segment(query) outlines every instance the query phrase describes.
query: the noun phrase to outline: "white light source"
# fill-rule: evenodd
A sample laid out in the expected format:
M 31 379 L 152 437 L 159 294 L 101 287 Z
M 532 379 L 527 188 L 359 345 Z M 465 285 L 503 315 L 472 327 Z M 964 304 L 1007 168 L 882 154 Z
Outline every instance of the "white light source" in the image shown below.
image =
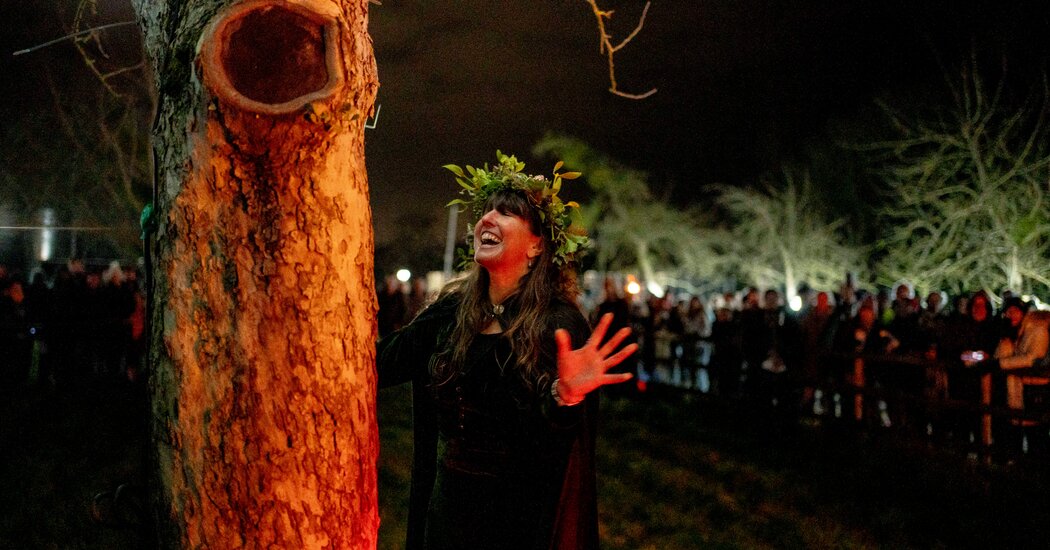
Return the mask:
M 627 292 L 632 295 L 637 295 L 641 290 L 640 285 L 635 281 L 629 281 L 626 287 Z
M 802 300 L 801 296 L 795 295 L 790 297 L 789 302 L 789 306 L 793 311 L 797 312 L 801 310 L 802 306 Z
M 663 298 L 665 293 L 662 287 L 658 284 L 653 281 L 648 281 L 646 287 L 650 294 L 651 294 L 657 298 Z
M 411 277 L 411 272 L 407 269 L 401 268 L 396 273 L 396 277 L 400 282 L 404 283 L 409 281 Z
M 40 237 L 39 260 L 42 262 L 50 261 L 53 251 L 54 231 L 48 227 L 55 225 L 55 213 L 53 209 L 49 208 L 44 208 L 41 212 L 41 230 Z

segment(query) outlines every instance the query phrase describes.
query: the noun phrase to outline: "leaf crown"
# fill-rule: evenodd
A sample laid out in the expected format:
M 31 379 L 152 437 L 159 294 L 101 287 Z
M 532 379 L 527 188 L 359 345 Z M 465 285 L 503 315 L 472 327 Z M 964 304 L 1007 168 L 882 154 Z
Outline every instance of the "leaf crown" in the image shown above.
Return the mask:
M 530 175 L 522 173 L 525 165 L 514 156 L 508 156 L 497 150 L 498 164 L 491 167 L 486 163 L 483 167 L 477 168 L 467 165 L 465 169 L 451 163 L 443 167 L 454 173 L 461 188 L 460 194 L 468 197 L 451 200 L 446 206 L 459 205 L 470 206 L 476 219 L 484 214 L 483 209 L 489 197 L 498 192 L 508 190 L 523 192 L 539 216 L 540 221 L 544 226 L 541 234 L 551 242 L 553 247 L 553 262 L 560 267 L 576 262 L 577 256 L 588 243 L 588 238 L 580 222 L 579 205 L 573 201 L 563 201 L 559 196 L 563 180 L 571 180 L 581 176 L 579 172 L 559 172 L 564 163 L 559 161 L 554 167 L 552 181 L 543 176 Z M 474 260 L 473 240 L 468 238 L 468 250 L 460 265 L 468 265 Z M 472 224 L 468 224 L 468 233 L 473 234 Z

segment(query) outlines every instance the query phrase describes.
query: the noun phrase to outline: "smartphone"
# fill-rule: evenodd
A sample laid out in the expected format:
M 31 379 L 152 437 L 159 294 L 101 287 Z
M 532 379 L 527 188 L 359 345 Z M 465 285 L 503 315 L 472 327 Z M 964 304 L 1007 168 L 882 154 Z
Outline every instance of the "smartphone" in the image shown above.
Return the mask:
M 985 353 L 981 351 L 965 351 L 961 356 L 961 360 L 965 362 L 976 362 L 983 361 L 986 357 Z

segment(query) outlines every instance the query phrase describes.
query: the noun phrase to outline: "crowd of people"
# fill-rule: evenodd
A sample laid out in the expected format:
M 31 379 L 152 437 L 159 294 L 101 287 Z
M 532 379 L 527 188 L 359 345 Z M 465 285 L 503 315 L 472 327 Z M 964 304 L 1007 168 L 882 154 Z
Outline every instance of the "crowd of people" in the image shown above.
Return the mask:
M 90 377 L 134 380 L 140 375 L 145 344 L 145 299 L 138 270 L 113 263 L 105 268 L 89 268 L 76 259 L 58 267 L 50 277 L 42 270 L 36 270 L 28 279 L 0 265 L 0 369 L 0 390 L 39 384 L 60 385 L 71 384 Z
M 994 298 L 982 290 L 949 298 L 937 291 L 920 295 L 907 283 L 875 292 L 860 290 L 849 278 L 838 291 L 803 291 L 801 311 L 791 311 L 779 291 L 754 289 L 700 296 L 668 289 L 662 297 L 631 295 L 617 280 L 607 276 L 603 290 L 586 309 L 594 324 L 605 313 L 613 314 L 612 330 L 629 325 L 640 351 L 618 368 L 639 374 L 630 391 L 644 390 L 647 384 L 672 383 L 728 398 L 754 399 L 757 405 L 796 414 L 830 414 L 843 396 L 842 388 L 850 384 L 849 360 L 859 355 L 903 365 L 898 372 L 882 372 L 881 385 L 903 387 L 927 400 L 978 401 L 978 372 L 996 372 L 995 404 L 1014 410 L 1041 411 L 1050 406 L 1050 380 L 1040 368 L 1049 367 L 1050 313 L 1008 292 Z M 40 270 L 27 279 L 0 266 L 0 389 L 42 382 L 57 384 L 87 376 L 135 379 L 141 372 L 145 318 L 144 295 L 138 270 L 113 264 L 104 269 L 90 269 L 75 260 L 58 267 L 50 277 Z M 379 335 L 387 335 L 412 320 L 432 296 L 421 278 L 406 285 L 390 275 L 377 291 Z M 973 426 L 922 417 L 928 430 L 973 430 Z M 892 406 L 880 412 L 885 423 L 900 422 Z M 1028 446 L 1047 446 L 1046 438 L 1026 435 Z M 1003 423 L 998 440 L 1007 439 L 1016 421 Z
M 956 296 L 949 305 L 943 292 L 930 292 L 921 298 L 907 282 L 872 293 L 856 288 L 849 277 L 838 292 L 810 290 L 801 295 L 802 308 L 797 313 L 787 308 L 779 291 L 753 288 L 706 297 L 670 292 L 638 301 L 607 278 L 604 295 L 594 309 L 595 315 L 613 311 L 621 324 L 634 326 L 642 350 L 637 367 L 642 379 L 661 380 L 660 372 L 671 373 L 687 385 L 697 384 L 701 371 L 709 377 L 708 391 L 722 396 L 753 398 L 758 405 L 801 414 L 825 414 L 843 394 L 842 388 L 859 382 L 851 379 L 853 360 L 859 356 L 878 366 L 875 385 L 889 395 L 903 392 L 926 402 L 979 402 L 979 373 L 995 372 L 994 404 L 1018 411 L 1041 412 L 1046 400 L 1048 352 L 1050 314 L 1008 291 L 995 299 L 983 291 Z M 1015 419 L 998 423 L 999 441 L 1012 446 L 1021 426 L 1037 426 L 1023 437 L 1029 448 L 1048 445 L 1046 429 L 1039 421 Z M 975 429 L 972 424 L 947 415 L 923 414 L 921 429 L 954 435 Z M 881 422 L 885 425 L 903 421 L 905 406 L 879 400 Z
M 607 276 L 601 293 L 595 294 L 590 305 L 583 305 L 593 324 L 605 313 L 613 314 L 612 328 L 631 326 L 640 351 L 619 368 L 639 374 L 630 389 L 607 388 L 610 392 L 631 393 L 645 390 L 650 384 L 672 384 L 731 399 L 750 399 L 758 406 L 793 415 L 840 414 L 853 381 L 852 360 L 859 355 L 884 366 L 873 382 L 888 396 L 900 391 L 929 403 L 955 401 L 980 406 L 979 373 L 995 372 L 993 405 L 1016 410 L 1041 411 L 1050 405 L 1050 378 L 1038 368 L 1050 366 L 1048 351 L 1050 314 L 1008 291 L 994 297 L 982 290 L 951 297 L 937 290 L 920 295 L 907 283 L 872 292 L 858 288 L 850 276 L 837 291 L 808 290 L 801 293 L 801 310 L 793 311 L 778 290 L 749 287 L 739 291 L 698 296 L 668 288 L 662 297 L 647 293 L 644 298 L 624 291 L 621 281 Z M 875 420 L 884 425 L 921 422 L 916 428 L 947 437 L 972 439 L 977 429 L 977 415 L 921 414 L 905 419 L 906 408 L 889 397 L 873 403 Z M 421 280 L 413 283 L 411 291 L 391 276 L 379 291 L 380 335 L 407 323 L 425 300 L 426 290 Z M 997 422 L 998 442 L 1012 447 L 1019 446 L 1020 420 Z M 1028 449 L 1050 446 L 1050 439 L 1043 428 L 1023 435 Z

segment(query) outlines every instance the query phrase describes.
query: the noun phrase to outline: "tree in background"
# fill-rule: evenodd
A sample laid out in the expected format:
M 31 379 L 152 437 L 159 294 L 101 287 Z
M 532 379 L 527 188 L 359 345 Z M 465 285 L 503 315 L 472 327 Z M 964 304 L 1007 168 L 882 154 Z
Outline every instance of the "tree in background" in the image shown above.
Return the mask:
M 731 247 L 728 256 L 735 271 L 752 284 L 762 288 L 783 288 L 789 303 L 797 298 L 799 285 L 805 283 L 815 288 L 836 288 L 846 271 L 856 271 L 863 267 L 864 248 L 847 244 L 841 235 L 843 220 L 826 221 L 825 209 L 813 192 L 808 174 L 802 175 L 800 183 L 796 184 L 796 176 L 790 171 L 784 171 L 784 184 L 776 186 L 769 184 L 762 190 L 724 186 L 712 186 L 717 202 L 727 215 Z
M 93 240 L 99 246 L 88 251 L 108 257 L 136 258 L 142 253 L 138 222 L 140 213 L 149 199 L 152 174 L 149 143 L 149 125 L 154 95 L 138 48 L 104 46 L 98 31 L 78 35 L 72 40 L 83 63 L 74 64 L 72 70 L 47 66 L 43 70 L 45 90 L 41 96 L 50 99 L 50 107 L 35 117 L 20 117 L 0 130 L 5 145 L 0 151 L 0 198 L 20 214 L 13 225 L 38 225 L 40 212 L 46 208 L 55 212 L 55 225 L 92 228 Z M 96 1 L 77 2 L 72 24 L 74 33 L 93 28 Z M 76 236 L 82 240 L 85 235 L 82 231 Z M 78 255 L 85 250 L 71 250 Z
M 581 141 L 571 137 L 551 135 L 542 140 L 534 147 L 534 154 L 552 156 L 563 160 L 566 166 L 579 171 L 593 193 L 592 200 L 582 207 L 585 224 L 595 243 L 597 268 L 604 270 L 638 270 L 646 283 L 654 289 L 668 282 L 658 278 L 657 273 L 663 271 L 674 273 L 678 277 L 699 282 L 722 280 L 726 237 L 724 230 L 704 226 L 704 216 L 697 211 L 679 210 L 652 196 L 645 173 L 619 166 Z
M 879 167 L 891 195 L 882 215 L 886 234 L 880 245 L 886 256 L 879 269 L 887 282 L 906 278 L 922 288 L 960 292 L 982 288 L 994 292 L 1008 288 L 1019 292 L 1045 291 L 1050 284 L 1050 154 L 1047 127 L 1050 99 L 1045 74 L 1038 90 L 1019 102 L 1012 97 L 1004 71 L 994 83 L 986 82 L 973 58 L 956 79 L 946 78 L 951 99 L 920 112 L 907 114 L 884 103 L 882 107 L 895 129 L 897 138 L 872 144 L 867 148 L 876 154 Z

